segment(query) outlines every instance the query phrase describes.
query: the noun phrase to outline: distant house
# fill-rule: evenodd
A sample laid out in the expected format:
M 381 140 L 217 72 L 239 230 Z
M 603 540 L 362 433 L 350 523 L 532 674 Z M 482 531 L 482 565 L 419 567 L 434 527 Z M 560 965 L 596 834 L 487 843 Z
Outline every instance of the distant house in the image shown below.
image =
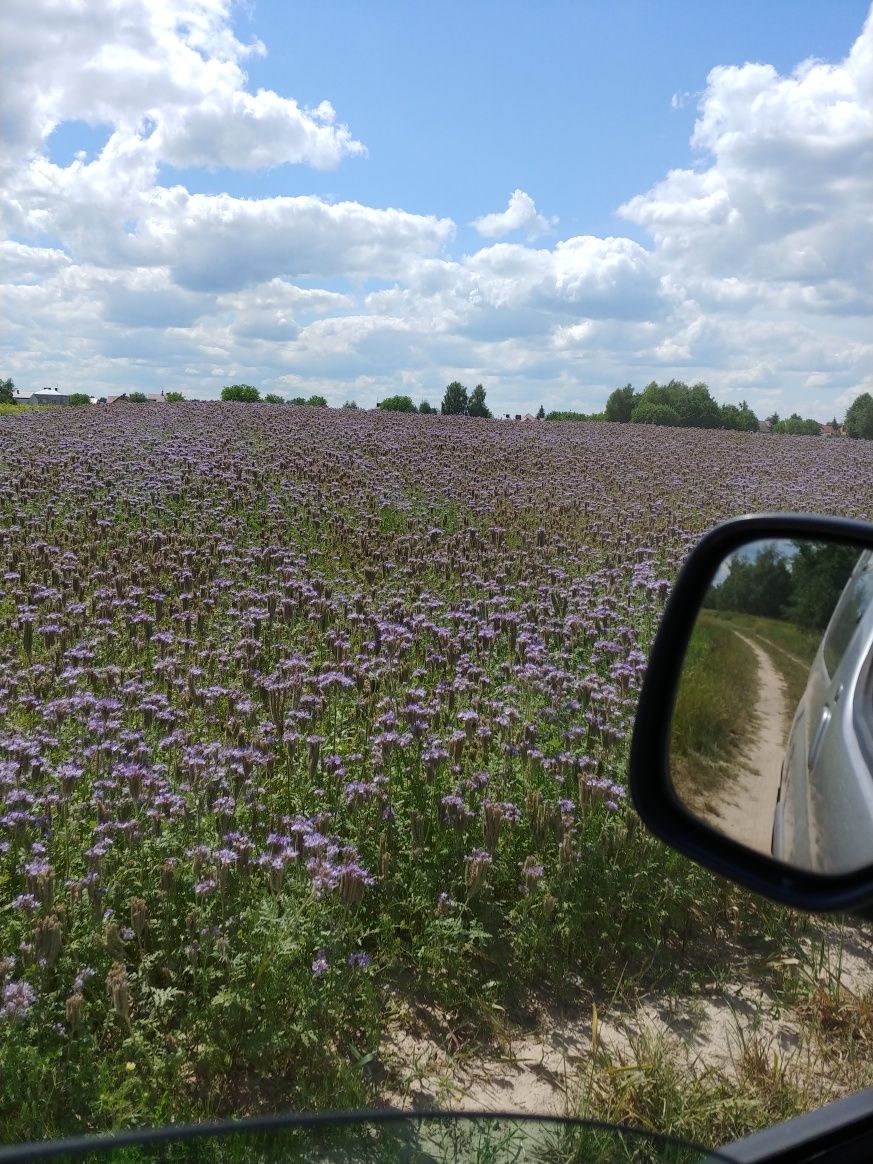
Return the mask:
M 820 431 L 821 435 L 830 436 L 839 436 L 843 435 L 843 428 L 839 425 L 834 425 L 829 423 L 820 425 Z
M 71 394 L 62 393 L 57 389 L 46 387 L 31 394 L 29 398 L 20 398 L 19 402 L 33 405 L 50 406 L 66 406 L 70 404 Z
M 772 433 L 772 423 L 768 420 L 760 420 L 758 426 L 758 431 L 764 433 Z
M 121 403 L 130 400 L 127 393 L 113 395 L 109 395 L 105 398 L 107 404 Z M 165 402 L 164 392 L 162 391 L 159 393 L 146 394 L 146 402 L 151 403 L 161 403 Z
M 538 418 L 533 414 L 527 413 L 522 416 L 521 419 L 526 422 L 531 421 L 536 421 Z

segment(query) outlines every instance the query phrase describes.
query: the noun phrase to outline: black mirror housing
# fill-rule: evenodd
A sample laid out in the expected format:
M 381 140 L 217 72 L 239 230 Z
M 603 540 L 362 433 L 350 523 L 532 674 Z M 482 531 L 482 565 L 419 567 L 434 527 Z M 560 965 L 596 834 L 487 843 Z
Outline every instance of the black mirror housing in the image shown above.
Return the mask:
M 812 911 L 843 911 L 873 917 L 873 863 L 842 873 L 826 873 L 799 868 L 743 845 L 691 812 L 676 793 L 670 770 L 671 730 L 683 666 L 699 612 L 719 568 L 731 554 L 755 543 L 781 539 L 815 539 L 860 550 L 873 550 L 873 525 L 842 518 L 788 514 L 763 514 L 743 517 L 721 524 L 706 535 L 686 559 L 670 595 L 655 639 L 641 692 L 630 752 L 630 790 L 633 802 L 643 821 L 658 837 L 693 860 L 764 896 L 794 907 Z

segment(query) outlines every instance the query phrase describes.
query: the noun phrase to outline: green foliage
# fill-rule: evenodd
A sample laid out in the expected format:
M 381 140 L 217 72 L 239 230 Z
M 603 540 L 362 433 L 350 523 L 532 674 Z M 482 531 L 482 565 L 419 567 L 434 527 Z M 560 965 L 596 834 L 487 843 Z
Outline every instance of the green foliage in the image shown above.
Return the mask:
M 350 400 L 345 402 L 342 406 L 342 410 L 359 410 L 358 404 L 354 400 Z
M 381 401 L 378 406 L 380 410 L 410 413 L 418 411 L 410 396 L 406 395 L 396 395 L 387 398 Z
M 467 410 L 467 415 L 475 417 L 490 418 L 492 415 L 485 402 L 486 395 L 485 390 L 482 384 L 478 384 L 470 395 Z
M 313 394 L 307 399 L 306 404 L 312 407 L 328 407 L 326 397 L 318 394 Z
M 0 379 L 0 404 L 14 404 L 14 381 L 10 378 L 5 379 Z
M 269 404 L 278 404 L 280 405 L 285 403 L 285 398 L 279 394 L 273 393 L 269 393 L 263 396 L 263 402 Z
M 680 416 L 680 424 L 684 427 L 709 428 L 718 428 L 722 425 L 719 405 L 712 397 L 708 388 L 704 383 L 697 383 L 689 387 L 677 381 L 671 381 L 667 386 L 672 405 Z
M 633 423 L 663 423 L 676 424 L 682 427 L 715 428 L 720 427 L 720 412 L 706 385 L 701 383 L 689 386 L 679 381 L 672 380 L 667 384 L 661 385 L 653 380 L 638 398 L 631 416 Z M 676 417 L 676 421 L 641 419 L 655 415 L 647 406 L 658 408 L 669 408 Z
M 221 394 L 221 401 L 234 402 L 254 403 L 260 401 L 260 393 L 258 389 L 250 385 L 244 384 L 236 384 L 223 387 Z
M 134 391 L 127 394 L 127 400 L 132 403 L 142 404 L 147 402 L 147 398 L 146 394 L 140 391 Z
M 857 547 L 799 540 L 795 543 L 797 552 L 792 561 L 792 593 L 785 613 L 801 626 L 813 630 L 822 631 L 826 628 L 848 579 L 858 560 Z
M 790 417 L 774 424 L 772 432 L 784 435 L 807 435 L 816 436 L 820 435 L 820 426 L 818 422 L 812 419 L 802 419 L 799 414 L 793 413 Z
M 72 393 L 69 399 L 69 406 L 78 407 L 90 405 L 90 396 L 85 393 Z
M 458 381 L 453 381 L 447 386 L 441 406 L 441 414 L 446 415 L 463 415 L 467 413 L 469 402 L 467 388 Z
M 170 391 L 165 394 L 164 399 L 166 403 L 173 403 L 184 402 L 184 395 L 179 391 Z
M 791 546 L 766 545 L 752 558 L 736 552 L 729 560 L 729 574 L 719 584 L 710 588 L 704 605 L 714 609 L 767 618 L 789 620 L 805 630 L 820 632 L 825 629 L 858 558 L 857 548 L 797 539 L 791 553 L 785 553 Z
M 722 611 L 736 611 L 746 614 L 777 618 L 783 618 L 793 593 L 793 588 L 791 571 L 784 555 L 774 545 L 766 545 L 752 558 L 736 552 L 729 560 L 729 574 L 719 585 L 711 587 L 707 599 L 706 605 Z
M 545 411 L 543 405 L 541 404 L 536 414 L 536 419 L 545 419 Z
M 680 419 L 676 410 L 665 403 L 656 403 L 652 401 L 638 403 L 630 417 L 632 423 L 679 427 Z
M 433 407 L 428 401 L 421 401 L 418 411 L 422 414 L 437 414 L 437 409 Z
M 870 393 L 864 392 L 857 397 L 849 407 L 846 413 L 845 422 L 846 429 L 849 436 L 856 439 L 873 439 L 873 397 Z
M 624 423 L 630 422 L 633 411 L 638 401 L 638 397 L 630 383 L 623 387 L 614 390 L 607 400 L 604 410 L 604 416 L 607 421 Z
M 713 398 L 706 384 L 699 382 L 690 386 L 680 381 L 672 380 L 664 385 L 651 381 L 641 393 L 636 393 L 631 383 L 615 390 L 607 400 L 602 417 L 605 421 L 671 425 L 681 427 L 708 428 L 723 428 L 747 431 L 758 431 L 758 419 L 744 400 L 739 406 L 728 404 L 720 406 Z
M 759 422 L 757 417 L 744 400 L 739 406 L 729 403 L 721 405 L 720 412 L 720 427 L 724 429 L 742 431 L 758 432 Z
M 305 406 L 307 403 L 306 397 L 298 396 L 291 399 L 289 403 L 296 405 L 300 405 Z
M 569 410 L 565 411 L 554 410 L 544 415 L 544 420 L 561 421 L 584 422 L 590 418 L 584 413 Z

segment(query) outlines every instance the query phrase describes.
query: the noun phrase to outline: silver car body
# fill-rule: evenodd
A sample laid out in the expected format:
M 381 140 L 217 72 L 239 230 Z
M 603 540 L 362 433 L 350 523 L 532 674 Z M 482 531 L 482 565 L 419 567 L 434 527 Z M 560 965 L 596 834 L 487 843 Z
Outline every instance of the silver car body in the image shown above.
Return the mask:
M 844 873 L 873 864 L 873 696 L 871 692 L 871 663 L 873 659 L 873 554 L 863 552 L 835 608 L 812 665 L 805 691 L 794 716 L 784 758 L 773 831 L 772 854 L 790 865 L 817 872 Z

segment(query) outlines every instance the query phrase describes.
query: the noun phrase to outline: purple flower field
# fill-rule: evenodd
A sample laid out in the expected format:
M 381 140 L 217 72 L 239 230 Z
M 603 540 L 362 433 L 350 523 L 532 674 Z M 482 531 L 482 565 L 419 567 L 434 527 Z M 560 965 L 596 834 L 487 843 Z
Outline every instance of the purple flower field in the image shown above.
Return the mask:
M 871 518 L 873 467 L 867 442 L 589 424 L 528 424 L 306 408 L 213 404 L 72 409 L 0 418 L 0 1111 L 7 1140 L 227 1111 L 372 1102 L 374 1085 L 359 1063 L 378 1047 L 389 998 L 402 992 L 473 1022 L 483 999 L 567 977 L 601 988 L 620 978 L 651 981 L 675 972 L 677 958 L 718 947 L 741 894 L 671 855 L 637 828 L 623 789 L 627 741 L 648 646 L 677 565 L 696 536 L 720 519 L 752 510 L 808 510 Z M 743 898 L 744 932 L 759 937 L 778 923 L 767 905 Z

